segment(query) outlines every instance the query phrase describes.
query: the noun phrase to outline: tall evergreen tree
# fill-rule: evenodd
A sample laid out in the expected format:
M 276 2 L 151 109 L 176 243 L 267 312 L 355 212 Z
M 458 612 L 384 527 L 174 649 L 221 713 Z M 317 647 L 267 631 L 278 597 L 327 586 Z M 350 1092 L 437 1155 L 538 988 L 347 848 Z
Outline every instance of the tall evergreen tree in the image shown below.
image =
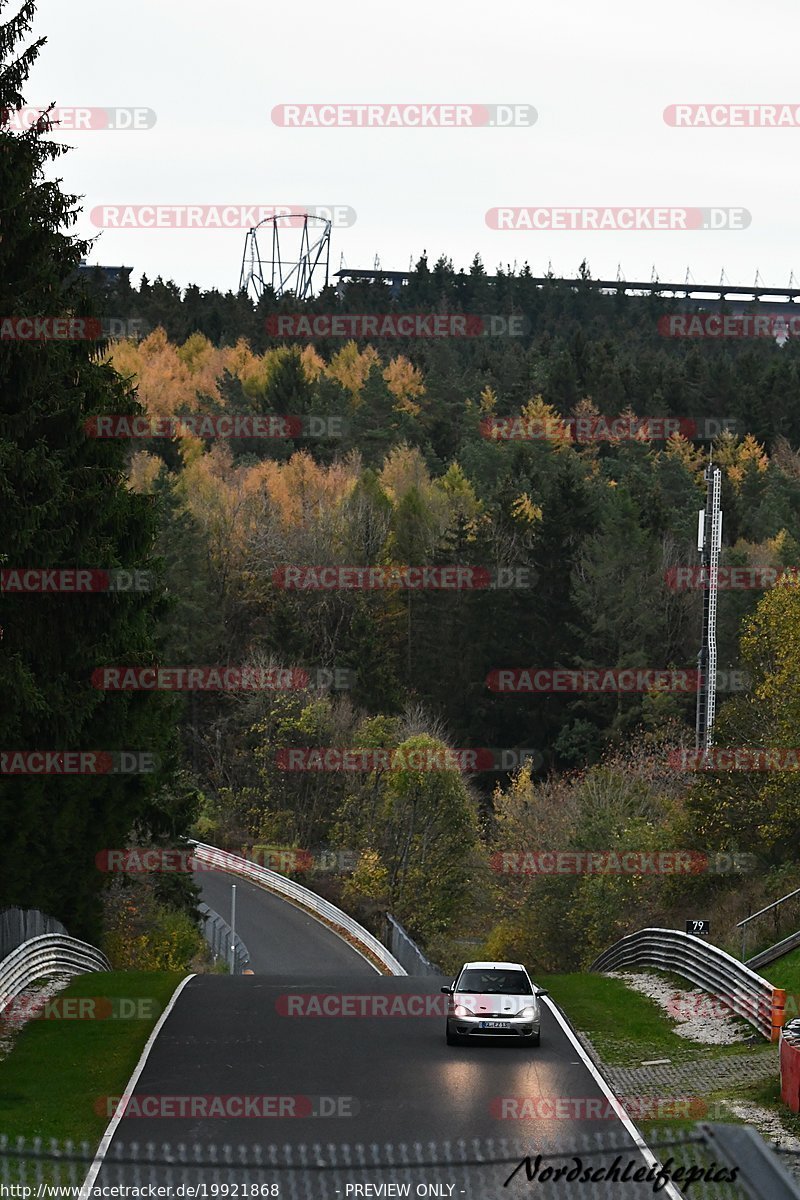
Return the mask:
M 157 590 L 93 594 L 22 594 L 5 590 L 2 597 L 0 659 L 0 754 L 5 755 L 0 784 L 0 904 L 40 908 L 65 922 L 72 934 L 92 935 L 98 928 L 98 899 L 103 877 L 94 864 L 98 850 L 120 845 L 140 821 L 164 775 L 10 775 L 8 751 L 144 751 L 163 760 L 169 756 L 164 698 L 150 693 L 110 693 L 92 687 L 92 670 L 107 663 L 152 663 L 155 654 L 154 627 L 161 602 Z M 87 340 L 20 341 L 7 336 L 0 339 L 0 566 L 7 568 L 152 568 L 157 515 L 150 498 L 133 494 L 125 484 L 126 443 L 88 437 L 85 423 L 100 413 L 140 414 L 141 408 L 116 372 L 99 361 L 95 344 Z M 12 131 L 11 111 L 23 107 L 22 89 L 46 39 L 19 49 L 34 21 L 34 0 L 27 0 L 13 17 L 0 24 L 0 313 L 7 317 L 64 317 L 88 315 L 75 270 L 89 247 L 67 232 L 76 220 L 76 200 L 46 176 L 46 170 L 65 150 L 47 139 L 47 119 L 22 132 Z M 0 0 L 0 18 L 9 1 Z

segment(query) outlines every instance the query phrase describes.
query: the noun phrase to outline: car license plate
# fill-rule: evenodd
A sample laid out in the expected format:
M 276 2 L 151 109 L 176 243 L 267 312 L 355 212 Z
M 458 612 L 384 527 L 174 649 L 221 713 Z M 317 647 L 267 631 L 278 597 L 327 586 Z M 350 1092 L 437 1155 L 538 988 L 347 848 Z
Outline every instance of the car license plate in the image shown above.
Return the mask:
M 508 1021 L 481 1021 L 479 1027 L 487 1029 L 511 1029 L 511 1023 Z

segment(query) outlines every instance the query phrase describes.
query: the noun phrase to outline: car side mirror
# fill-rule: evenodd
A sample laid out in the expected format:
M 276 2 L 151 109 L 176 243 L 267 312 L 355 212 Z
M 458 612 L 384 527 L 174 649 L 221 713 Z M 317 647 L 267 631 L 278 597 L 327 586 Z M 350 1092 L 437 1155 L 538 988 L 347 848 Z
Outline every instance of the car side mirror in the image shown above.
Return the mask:
M 542 996 L 548 996 L 549 994 L 548 990 L 544 989 L 537 989 L 536 995 L 541 997 Z
M 449 994 L 452 990 L 453 985 L 441 986 L 441 992 L 444 993 Z

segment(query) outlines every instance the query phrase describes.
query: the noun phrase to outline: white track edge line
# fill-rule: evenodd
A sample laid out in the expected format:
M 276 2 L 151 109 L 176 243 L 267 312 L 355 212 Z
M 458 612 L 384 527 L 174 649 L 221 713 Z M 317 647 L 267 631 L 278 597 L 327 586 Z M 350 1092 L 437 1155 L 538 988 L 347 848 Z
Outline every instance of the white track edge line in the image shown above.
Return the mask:
M 595 1063 L 590 1057 L 578 1039 L 574 1031 L 555 1003 L 550 997 L 541 997 L 542 1002 L 548 1007 L 578 1053 L 580 1058 L 611 1104 L 620 1121 L 636 1145 L 650 1168 L 660 1162 L 647 1145 L 644 1137 L 625 1110 Z M 685 1200 L 670 1180 L 663 1192 L 672 1200 Z
M 127 1102 L 130 1098 L 143 1071 L 155 1041 L 184 988 L 197 975 L 194 973 L 187 976 L 178 984 L 161 1016 L 152 1031 L 144 1047 L 115 1112 L 104 1133 L 79 1194 L 79 1200 L 88 1200 L 93 1185 L 101 1168 L 110 1143 L 123 1116 Z

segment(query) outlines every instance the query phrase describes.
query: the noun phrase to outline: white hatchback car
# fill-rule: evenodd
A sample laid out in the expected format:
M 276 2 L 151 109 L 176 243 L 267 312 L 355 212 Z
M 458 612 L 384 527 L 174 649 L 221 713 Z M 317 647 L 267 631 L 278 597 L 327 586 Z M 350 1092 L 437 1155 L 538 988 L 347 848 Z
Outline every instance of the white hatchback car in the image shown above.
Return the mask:
M 548 993 L 534 986 L 524 966 L 518 963 L 500 962 L 466 962 L 452 984 L 442 987 L 442 992 L 450 995 L 446 1025 L 446 1041 L 449 1046 L 484 1037 L 514 1037 L 534 1046 L 540 1045 L 540 1012 L 539 997 Z

